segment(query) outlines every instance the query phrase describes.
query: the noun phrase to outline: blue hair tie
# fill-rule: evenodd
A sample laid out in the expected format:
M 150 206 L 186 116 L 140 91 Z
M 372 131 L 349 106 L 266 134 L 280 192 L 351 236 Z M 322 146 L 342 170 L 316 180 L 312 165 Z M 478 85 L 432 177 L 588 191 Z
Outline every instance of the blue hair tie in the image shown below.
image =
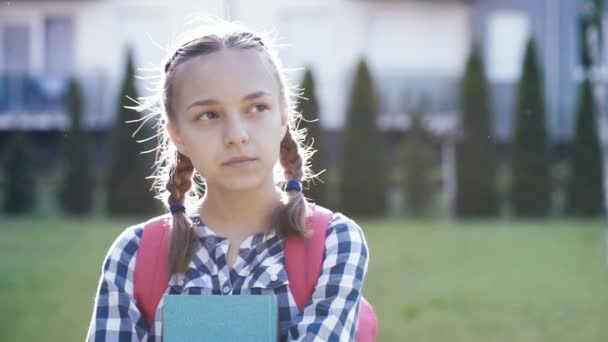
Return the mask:
M 185 212 L 185 207 L 180 203 L 174 203 L 170 206 L 170 210 L 171 214 L 174 214 L 180 212 Z
M 295 191 L 301 192 L 302 191 L 301 184 L 299 181 L 295 180 L 289 180 L 286 185 L 285 187 L 285 191 L 286 191 L 297 190 Z

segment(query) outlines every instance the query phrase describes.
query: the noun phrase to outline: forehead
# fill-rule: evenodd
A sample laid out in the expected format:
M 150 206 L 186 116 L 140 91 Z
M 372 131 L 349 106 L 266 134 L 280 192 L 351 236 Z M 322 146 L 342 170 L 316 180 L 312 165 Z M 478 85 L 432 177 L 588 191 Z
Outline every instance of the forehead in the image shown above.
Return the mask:
M 264 90 L 278 97 L 279 93 L 279 86 L 274 68 L 266 56 L 261 52 L 251 49 L 224 49 L 213 53 L 195 57 L 179 65 L 174 76 L 173 90 L 175 111 L 182 109 L 191 102 L 202 99 L 214 99 L 220 101 L 231 101 L 242 97 L 256 91 Z

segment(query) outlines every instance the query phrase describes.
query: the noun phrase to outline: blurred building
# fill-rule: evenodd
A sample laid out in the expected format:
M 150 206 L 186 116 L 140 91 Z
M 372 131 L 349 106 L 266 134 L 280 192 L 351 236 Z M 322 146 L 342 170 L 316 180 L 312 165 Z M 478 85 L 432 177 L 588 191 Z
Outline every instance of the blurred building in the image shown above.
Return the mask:
M 286 44 L 281 49 L 281 55 L 288 68 L 311 67 L 315 74 L 321 106 L 321 122 L 331 139 L 339 142 L 339 132 L 343 125 L 354 70 L 360 58 L 365 58 L 370 64 L 381 101 L 380 126 L 390 135 L 408 130 L 408 111 L 418 108 L 428 115 L 428 125 L 440 136 L 452 136 L 458 127 L 458 86 L 472 43 L 476 40 L 483 48 L 488 78 L 492 87 L 495 137 L 502 142 L 508 142 L 512 133 L 512 116 L 516 83 L 519 79 L 525 43 L 529 35 L 538 39 L 545 80 L 549 134 L 554 143 L 568 141 L 573 132 L 577 77 L 579 66 L 578 16 L 582 0 L 260 0 L 253 1 L 243 0 L 97 0 L 31 1 L 3 1 L 0 5 L 0 131 L 27 130 L 41 137 L 59 137 L 69 124 L 63 103 L 68 77 L 77 77 L 84 87 L 86 112 L 85 124 L 90 131 L 102 134 L 111 123 L 116 110 L 117 92 L 123 73 L 127 48 L 132 46 L 138 67 L 156 67 L 165 53 L 162 48 L 181 30 L 184 20 L 196 13 L 209 14 L 241 21 L 258 30 L 275 30 Z M 297 83 L 303 72 L 295 69 L 291 76 Z M 146 83 L 141 81 L 141 90 L 144 94 Z M 603 29 L 608 33 L 608 21 Z

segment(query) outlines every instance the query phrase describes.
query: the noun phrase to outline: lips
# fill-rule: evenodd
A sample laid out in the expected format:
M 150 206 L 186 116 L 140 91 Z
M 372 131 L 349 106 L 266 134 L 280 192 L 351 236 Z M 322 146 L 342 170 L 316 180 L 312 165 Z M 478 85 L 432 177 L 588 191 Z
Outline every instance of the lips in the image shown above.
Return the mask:
M 249 165 L 256 161 L 258 159 L 251 157 L 235 157 L 223 163 L 222 165 L 227 166 L 242 166 Z

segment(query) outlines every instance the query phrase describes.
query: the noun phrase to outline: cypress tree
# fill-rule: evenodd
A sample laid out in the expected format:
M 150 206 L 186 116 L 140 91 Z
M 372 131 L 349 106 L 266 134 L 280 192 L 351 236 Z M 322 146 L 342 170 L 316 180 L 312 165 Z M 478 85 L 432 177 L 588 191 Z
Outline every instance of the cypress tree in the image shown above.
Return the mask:
M 596 216 L 602 213 L 604 201 L 602 178 L 602 163 L 597 121 L 596 122 L 597 110 L 594 102 L 593 87 L 591 80 L 586 78 L 579 87 L 576 115 L 576 126 L 570 161 L 571 174 L 566 191 L 566 212 L 571 215 L 582 216 Z M 580 16 L 579 23 L 581 62 L 584 69 L 589 73 L 592 63 L 586 38 L 587 29 L 595 26 L 601 35 L 603 1 L 597 0 L 590 0 L 585 2 L 587 12 Z M 604 40 L 600 36 L 600 41 Z
M 139 143 L 135 140 L 142 140 L 153 135 L 152 128 L 146 125 L 133 137 L 135 131 L 142 122 L 128 123 L 125 122 L 141 118 L 138 113 L 126 107 L 134 105 L 132 99 L 138 99 L 134 76 L 135 70 L 132 55 L 130 51 L 127 56 L 126 70 L 118 101 L 116 120 L 110 136 L 110 163 L 107 184 L 107 209 L 110 214 L 115 216 L 138 215 L 147 215 L 159 213 L 159 204 L 154 198 L 154 194 L 150 191 L 151 183 L 147 178 L 151 173 L 154 160 L 153 153 L 140 154 L 153 148 L 153 139 L 145 143 Z
M 530 39 L 527 44 L 524 59 L 522 77 L 518 84 L 515 120 L 512 202 L 514 212 L 517 216 L 526 217 L 541 217 L 547 215 L 550 207 L 550 162 L 545 120 L 545 108 L 544 89 L 541 70 L 537 57 L 537 48 L 534 39 Z
M 25 214 L 32 211 L 35 206 L 35 180 L 30 150 L 31 148 L 23 131 L 17 131 L 11 138 L 10 144 L 8 148 L 4 171 L 5 176 L 4 179 L 6 185 L 5 190 L 4 208 L 6 213 L 12 215 L 18 215 Z
M 460 86 L 460 104 L 463 135 L 462 139 L 456 146 L 456 176 L 457 188 L 455 208 L 456 215 L 461 218 L 480 217 L 489 217 L 498 215 L 498 197 L 497 193 L 495 147 L 491 131 L 491 122 L 492 116 L 488 83 L 485 75 L 481 50 L 476 44 L 467 62 L 464 76 Z
M 571 163 L 571 177 L 567 191 L 567 213 L 579 216 L 594 216 L 601 215 L 603 208 L 602 181 L 602 171 L 601 154 L 597 131 L 597 126 L 595 120 L 595 113 L 592 90 L 592 86 L 590 80 L 584 80 L 580 87 L 578 105 L 575 137 L 572 148 Z
M 82 127 L 83 103 L 81 88 L 76 80 L 72 79 L 69 84 L 67 100 L 67 106 L 71 121 L 71 125 L 63 143 L 63 147 L 65 158 L 65 168 L 63 182 L 59 197 L 61 205 L 66 213 L 76 215 L 86 214 L 91 210 L 93 199 L 93 183 L 90 164 L 91 164 L 90 157 L 89 145 L 86 133 Z
M 302 84 L 303 91 L 302 95 L 303 99 L 298 104 L 298 110 L 302 115 L 302 119 L 299 124 L 298 128 L 305 128 L 307 132 L 307 136 L 305 142 L 306 146 L 312 146 L 316 151 L 312 158 L 311 164 L 313 172 L 317 173 L 327 169 L 327 162 L 325 158 L 322 134 L 322 130 L 319 119 L 319 107 L 315 92 L 315 84 L 312 71 L 307 68 Z M 305 193 L 306 197 L 323 206 L 328 206 L 328 199 L 327 172 L 325 171 L 314 180 L 309 183 L 308 188 Z
M 567 205 L 566 210 L 568 214 L 579 216 L 597 216 L 602 214 L 603 207 L 602 178 L 602 168 L 601 153 L 597 131 L 597 126 L 595 116 L 595 109 L 592 91 L 592 86 L 590 80 L 584 80 L 580 86 L 575 134 L 570 161 L 571 167 L 571 175 L 567 190 Z
M 352 215 L 365 216 L 378 216 L 386 214 L 386 177 L 384 165 L 384 153 L 381 134 L 377 126 L 377 100 L 370 71 L 365 61 L 361 61 L 358 65 L 352 89 L 350 105 L 347 114 L 344 136 L 344 144 L 343 163 L 341 171 L 341 206 L 343 211 Z
M 578 17 L 579 35 L 579 49 L 581 53 L 581 59 L 580 61 L 583 68 L 587 70 L 592 66 L 592 58 L 588 48 L 587 33 L 587 29 L 594 27 L 597 29 L 597 33 L 600 35 L 599 39 L 601 45 L 604 39 L 602 28 L 602 21 L 604 6 L 604 0 L 581 0 L 583 13 Z
M 431 176 L 433 165 L 433 153 L 431 144 L 422 124 L 422 115 L 416 112 L 411 119 L 411 123 L 408 135 L 404 140 L 401 147 L 403 164 L 403 170 L 405 171 L 406 211 L 410 216 L 419 217 L 424 216 L 427 212 L 433 197 L 432 181 Z

